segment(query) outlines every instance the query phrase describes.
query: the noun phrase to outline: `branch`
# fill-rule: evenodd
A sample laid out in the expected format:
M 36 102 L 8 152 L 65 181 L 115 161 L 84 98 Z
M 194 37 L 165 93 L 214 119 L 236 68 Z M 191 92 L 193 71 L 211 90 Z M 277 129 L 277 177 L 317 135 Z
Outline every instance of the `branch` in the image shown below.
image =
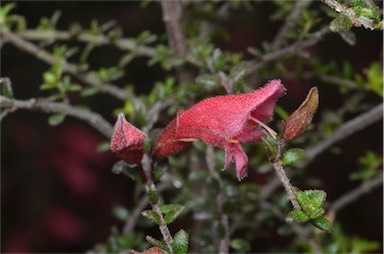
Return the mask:
M 132 233 L 137 223 L 138 219 L 141 215 L 141 213 L 145 208 L 148 205 L 149 201 L 148 196 L 144 196 L 139 202 L 136 206 L 136 207 L 130 215 L 129 218 L 125 224 L 123 228 L 122 232 L 124 235 L 128 235 Z M 160 193 L 165 190 L 167 189 L 171 186 L 171 182 L 162 182 L 157 188 L 157 192 Z
M 289 15 L 286 19 L 283 25 L 278 32 L 275 37 L 272 43 L 273 48 L 277 49 L 278 48 L 282 45 L 286 36 L 288 30 L 292 28 L 295 23 L 295 21 L 299 18 L 302 13 L 302 9 L 306 8 L 307 6 L 311 4 L 311 0 L 302 1 L 304 0 L 300 1 L 297 1 Z
M 64 41 L 75 40 L 86 43 L 94 43 L 98 45 L 113 45 L 122 50 L 135 52 L 136 54 L 152 58 L 152 57 L 156 56 L 156 50 L 150 47 L 139 45 L 132 39 L 122 38 L 115 41 L 104 35 L 94 35 L 89 33 L 83 32 L 78 34 L 67 31 L 48 31 L 30 30 L 26 30 L 19 33 L 20 36 L 28 40 L 47 41 Z
M 276 158 L 274 158 L 273 165 L 274 168 L 277 176 L 284 188 L 287 194 L 288 199 L 292 204 L 295 210 L 301 210 L 301 207 L 296 198 L 294 191 L 294 187 L 291 185 L 290 180 L 287 175 L 283 167 L 282 156 L 282 145 L 281 141 L 278 145 L 278 149 Z
M 51 65 L 58 64 L 62 67 L 63 71 L 72 75 L 77 78 L 83 82 L 92 86 L 96 87 L 102 91 L 108 93 L 117 98 L 124 101 L 128 98 L 125 91 L 112 84 L 105 84 L 99 80 L 96 76 L 90 73 L 84 73 L 82 74 L 78 67 L 69 63 L 64 60 L 59 61 L 51 54 L 47 51 L 38 47 L 34 44 L 30 42 L 25 40 L 19 36 L 10 32 L 8 32 L 0 28 L 0 35 L 4 37 L 6 41 L 8 41 L 20 49 L 29 53 L 33 55 L 37 58 Z
M 181 58 L 187 59 L 188 52 L 187 51 L 187 46 L 185 36 L 182 27 L 181 23 L 182 11 L 181 1 L 177 0 L 161 0 L 161 6 L 163 14 L 163 20 L 165 24 L 170 46 L 174 51 L 176 58 Z M 178 73 L 181 84 L 185 84 L 192 83 L 193 79 L 192 74 L 187 70 L 185 66 L 177 66 L 176 70 Z
M 163 237 L 163 239 L 168 249 L 169 254 L 173 254 L 173 247 L 172 249 L 173 238 L 165 221 L 164 216 L 160 209 L 158 202 L 159 198 L 155 183 L 154 184 L 153 164 L 151 158 L 145 153 L 143 158 L 142 163 L 139 167 L 144 179 L 147 196 L 152 208 L 152 211 L 156 213 L 159 218 L 161 223 L 159 226 L 160 231 Z
M 43 112 L 50 113 L 61 113 L 75 117 L 88 123 L 106 137 L 109 138 L 112 136 L 113 131 L 113 127 L 100 115 L 96 113 L 80 108 L 76 107 L 63 103 L 53 102 L 42 99 L 37 99 L 21 100 L 11 99 L 0 95 L 0 108 L 7 108 L 11 110 L 18 109 L 38 110 Z
M 219 241 L 219 253 L 222 254 L 229 253 L 229 245 L 230 241 L 229 230 L 229 220 L 228 216 L 223 210 L 223 208 L 225 200 L 224 201 L 225 196 L 224 196 L 222 191 L 223 187 L 223 182 L 218 173 L 216 172 L 215 167 L 214 149 L 210 146 L 208 146 L 206 156 L 206 160 L 210 175 L 214 179 L 218 182 L 220 188 L 219 189 L 219 193 L 217 193 L 216 200 L 217 209 L 220 215 L 220 222 L 224 229 L 224 236 Z
M 374 189 L 382 185 L 383 183 L 383 172 L 375 177 L 369 180 L 362 182 L 362 184 L 353 190 L 347 193 L 340 197 L 332 203 L 331 208 L 336 213 L 340 210 L 346 206 L 359 198 L 363 195 L 368 193 Z
M 336 131 L 329 137 L 325 139 L 321 142 L 311 148 L 305 149 L 305 156 L 306 160 L 299 167 L 304 168 L 308 165 L 319 155 L 335 143 L 346 138 L 355 133 L 367 127 L 381 119 L 383 116 L 383 103 L 374 108 L 369 111 L 364 113 L 345 123 Z M 272 178 L 266 186 L 263 187 L 261 194 L 262 199 L 267 199 L 280 185 L 280 180 L 277 178 Z
M 286 47 L 264 55 L 262 56 L 261 60 L 252 60 L 248 62 L 250 72 L 255 72 L 262 67 L 268 63 L 279 59 L 288 56 L 294 55 L 304 48 L 314 45 L 320 41 L 325 35 L 331 32 L 331 31 L 328 26 L 314 33 L 308 35 L 309 38 L 305 40 L 297 42 L 291 45 Z
M 383 104 L 381 104 L 364 113 L 343 124 L 340 128 L 331 135 L 321 142 L 310 148 L 306 149 L 305 154 L 306 160 L 305 165 L 309 164 L 309 163 L 328 148 L 337 142 L 344 139 L 374 123 L 383 118 Z
M 361 23 L 356 16 L 356 15 L 353 9 L 347 7 L 342 4 L 339 3 L 335 0 L 322 0 L 323 2 L 331 8 L 340 13 L 348 17 L 354 25 L 354 26 L 359 27 L 362 25 Z

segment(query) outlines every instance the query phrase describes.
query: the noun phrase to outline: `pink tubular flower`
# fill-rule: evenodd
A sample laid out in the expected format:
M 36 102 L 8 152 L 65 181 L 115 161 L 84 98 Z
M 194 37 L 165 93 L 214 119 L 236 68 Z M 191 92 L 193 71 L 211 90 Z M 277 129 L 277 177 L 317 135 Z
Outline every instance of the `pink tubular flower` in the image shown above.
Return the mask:
M 114 127 L 114 130 L 111 141 L 111 149 L 114 153 L 128 164 L 138 164 L 140 163 L 144 153 L 144 142 L 146 135 L 141 131 L 128 122 L 125 118 L 123 113 L 120 113 Z
M 226 153 L 224 170 L 228 167 L 233 158 L 235 159 L 237 176 L 239 180 L 243 179 L 247 174 L 247 167 L 248 159 L 240 143 L 257 143 L 261 141 L 265 134 L 259 126 L 263 127 L 267 131 L 275 138 L 277 132 L 275 132 L 263 123 L 272 119 L 275 103 L 279 97 L 285 94 L 285 89 L 279 80 L 273 80 L 261 89 L 249 94 L 221 96 L 207 99 L 195 105 L 181 115 L 176 120 L 176 138 L 180 141 L 192 141 L 199 139 L 213 146 L 225 149 Z

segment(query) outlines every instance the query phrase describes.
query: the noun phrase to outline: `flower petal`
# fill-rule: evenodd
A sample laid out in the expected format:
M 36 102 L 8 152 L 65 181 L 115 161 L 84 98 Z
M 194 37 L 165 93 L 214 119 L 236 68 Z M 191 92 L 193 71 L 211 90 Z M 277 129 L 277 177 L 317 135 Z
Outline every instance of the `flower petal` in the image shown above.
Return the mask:
M 239 181 L 240 181 L 247 176 L 247 168 L 248 160 L 247 156 L 244 151 L 240 144 L 231 144 L 230 146 L 230 150 L 232 155 L 235 159 L 236 167 L 236 173 Z

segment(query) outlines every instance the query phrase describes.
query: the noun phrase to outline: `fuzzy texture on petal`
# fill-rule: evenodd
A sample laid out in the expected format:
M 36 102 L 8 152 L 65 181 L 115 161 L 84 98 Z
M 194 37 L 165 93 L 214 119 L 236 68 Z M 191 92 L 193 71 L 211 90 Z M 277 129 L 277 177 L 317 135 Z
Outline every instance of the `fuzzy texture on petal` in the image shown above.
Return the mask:
M 176 126 L 177 120 L 184 111 L 180 110 L 179 110 L 175 119 L 172 120 L 166 127 L 160 135 L 155 145 L 154 146 L 152 154 L 158 158 L 165 158 L 179 153 L 189 147 L 192 143 L 193 142 L 189 142 L 179 141 L 176 138 Z
M 176 130 L 178 139 L 200 139 L 211 145 L 218 147 L 224 147 L 229 139 L 238 137 L 241 142 L 247 143 L 254 142 L 260 142 L 263 135 L 262 130 L 257 130 L 251 131 L 252 126 L 250 117 L 256 118 L 262 122 L 266 122 L 272 119 L 273 112 L 276 100 L 285 93 L 285 89 L 279 80 L 273 80 L 261 89 L 249 94 L 221 96 L 207 99 L 193 106 L 178 118 Z
M 128 122 L 125 118 L 123 113 L 119 114 L 114 127 L 114 130 L 111 141 L 111 149 L 114 153 L 128 164 L 138 164 L 140 163 L 144 153 L 144 141 L 146 137 L 144 133 Z

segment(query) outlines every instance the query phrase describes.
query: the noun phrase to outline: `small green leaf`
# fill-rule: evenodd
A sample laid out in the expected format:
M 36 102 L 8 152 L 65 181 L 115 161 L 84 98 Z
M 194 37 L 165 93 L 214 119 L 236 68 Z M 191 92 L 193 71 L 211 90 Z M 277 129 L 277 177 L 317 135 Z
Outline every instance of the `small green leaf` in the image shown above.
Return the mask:
M 105 152 L 110 150 L 110 142 L 108 141 L 104 141 L 106 142 L 102 142 L 96 147 L 96 151 L 99 152 Z
M 167 252 L 168 253 L 169 251 L 166 244 L 162 241 L 160 241 L 150 236 L 146 236 L 146 238 L 145 238 L 148 242 L 150 244 L 155 247 L 157 247 Z
M 57 79 L 54 73 L 50 72 L 45 72 L 43 75 L 44 82 L 48 84 L 52 84 L 51 85 L 56 83 L 57 81 Z
M 283 154 L 283 165 L 292 165 L 300 161 L 304 156 L 304 150 L 302 149 L 297 148 L 293 148 L 288 150 Z
M 188 249 L 189 241 L 189 236 L 187 232 L 183 230 L 181 230 L 177 232 L 174 237 L 173 240 L 172 248 L 174 253 L 177 254 L 187 253 Z
M 160 208 L 161 212 L 165 214 L 165 221 L 167 225 L 171 223 L 177 219 L 182 212 L 185 207 L 181 205 L 175 204 L 168 204 L 166 205 L 162 205 Z
M 125 222 L 128 218 L 129 217 L 129 213 L 127 209 L 125 207 L 117 205 L 118 206 L 113 207 L 113 213 L 115 217 L 121 221 Z
M 289 213 L 289 214 L 286 218 L 286 222 L 290 223 L 294 222 L 294 221 L 299 223 L 303 223 L 311 219 L 302 211 L 300 210 L 294 210 Z
M 350 30 L 353 25 L 351 21 L 347 16 L 340 14 L 335 19 L 331 21 L 330 25 L 330 29 L 334 32 L 345 32 Z
M 160 216 L 155 212 L 151 210 L 145 210 L 141 212 L 142 215 L 147 218 L 153 221 L 155 224 L 159 225 L 163 224 L 161 222 Z
M 0 78 L 1 94 L 6 97 L 11 98 L 13 98 L 13 92 L 10 79 L 8 78 Z
M 333 227 L 331 223 L 323 216 L 316 218 L 309 221 L 314 225 L 314 226 L 326 232 L 331 233 L 333 232 Z
M 303 210 L 306 214 L 308 216 L 311 218 L 316 218 L 324 214 L 325 211 L 322 207 L 323 202 L 324 202 L 326 197 L 326 193 L 324 191 L 318 190 L 308 190 L 303 192 L 301 191 L 297 191 L 296 193 L 296 197 L 299 203 Z
M 246 252 L 250 250 L 250 246 L 249 243 L 241 239 L 233 239 L 230 243 L 230 247 L 240 252 Z
M 48 119 L 48 122 L 50 126 L 56 126 L 63 122 L 65 118 L 66 115 L 64 114 L 58 113 L 60 114 L 55 114 L 51 115 Z

